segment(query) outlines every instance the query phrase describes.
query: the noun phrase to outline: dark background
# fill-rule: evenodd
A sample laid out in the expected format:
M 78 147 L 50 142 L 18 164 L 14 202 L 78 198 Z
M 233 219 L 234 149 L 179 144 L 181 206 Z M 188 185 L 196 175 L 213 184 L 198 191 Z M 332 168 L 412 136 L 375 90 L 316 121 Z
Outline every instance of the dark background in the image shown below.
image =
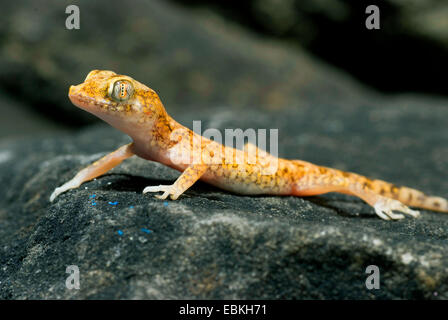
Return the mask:
M 399 1 L 395 0 L 372 1 L 340 0 L 336 1 L 328 0 L 315 1 L 311 0 L 253 0 L 245 1 L 231 0 L 227 1 L 207 0 L 177 0 L 187 7 L 209 7 L 225 17 L 240 24 L 249 29 L 267 37 L 275 38 L 301 46 L 321 59 L 347 71 L 361 81 L 381 91 L 394 93 L 398 92 L 415 91 L 447 95 L 443 72 L 448 70 L 448 4 L 443 1 Z M 372 31 L 365 28 L 365 20 L 368 15 L 364 13 L 368 5 L 376 5 L 380 10 L 381 30 Z
M 418 93 L 443 96 L 447 94 L 446 77 L 448 62 L 448 3 L 444 1 L 409 1 L 387 0 L 381 1 L 285 0 L 216 1 L 194 0 L 174 0 L 170 1 L 131 1 L 127 3 L 99 1 L 9 1 L 2 4 L 5 13 L 0 22 L 0 107 L 2 111 L 0 137 L 6 137 L 50 133 L 56 130 L 71 130 L 96 121 L 94 117 L 75 109 L 66 97 L 69 85 L 80 83 L 91 69 L 109 69 L 132 76 L 158 91 L 168 109 L 174 112 L 187 108 L 213 108 L 218 105 L 227 105 L 232 111 L 246 106 L 279 110 L 284 106 L 298 106 L 311 95 L 318 96 L 332 90 L 324 85 L 317 75 L 323 68 L 343 70 L 362 86 L 366 86 L 385 94 Z M 65 26 L 65 7 L 70 4 L 78 4 L 81 11 L 81 30 L 67 30 Z M 366 8 L 370 3 L 380 7 L 381 30 L 367 30 L 365 26 Z M 290 62 L 280 65 L 283 60 L 277 49 L 310 60 Z M 266 44 L 262 50 L 245 44 L 252 41 Z M 325 80 L 332 82 L 324 73 Z

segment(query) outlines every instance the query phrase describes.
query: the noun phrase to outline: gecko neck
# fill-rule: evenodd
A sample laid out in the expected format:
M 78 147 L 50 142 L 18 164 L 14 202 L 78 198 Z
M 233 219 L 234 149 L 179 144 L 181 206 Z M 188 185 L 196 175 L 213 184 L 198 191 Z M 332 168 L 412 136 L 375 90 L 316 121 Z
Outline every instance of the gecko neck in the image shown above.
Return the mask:
M 146 124 L 140 127 L 132 129 L 126 133 L 134 140 L 134 151 L 137 155 L 146 159 L 161 162 L 167 165 L 171 165 L 168 156 L 169 150 L 179 142 L 175 138 L 175 134 L 180 130 L 189 130 L 174 120 L 174 119 L 166 113 L 162 116 L 160 116 L 154 121 L 150 125 Z

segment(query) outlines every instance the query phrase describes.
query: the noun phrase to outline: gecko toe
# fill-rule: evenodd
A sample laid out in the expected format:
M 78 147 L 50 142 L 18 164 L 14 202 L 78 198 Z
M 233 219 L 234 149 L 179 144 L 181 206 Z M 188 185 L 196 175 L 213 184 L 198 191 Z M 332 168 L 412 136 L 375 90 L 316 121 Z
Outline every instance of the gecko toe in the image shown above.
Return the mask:
M 384 219 L 384 215 L 393 220 L 399 220 L 404 218 L 404 214 L 397 214 L 392 211 L 398 211 L 416 218 L 420 215 L 419 211 L 413 210 L 408 207 L 397 200 L 393 199 L 386 198 L 382 198 L 376 203 L 374 207 L 376 212 L 378 216 Z
M 163 192 L 163 194 L 159 195 L 155 195 L 156 198 L 164 200 L 169 196 L 171 196 L 172 200 L 174 195 L 175 195 L 172 191 L 173 188 L 172 185 L 160 185 L 158 186 L 150 186 L 146 187 L 143 191 L 144 194 L 150 192 Z
M 61 193 L 60 188 L 55 188 L 55 189 L 51 195 L 49 199 L 51 203 L 52 202 L 53 202 L 56 197 Z
M 144 188 L 143 192 L 144 194 L 150 192 L 158 192 L 162 191 L 164 192 L 168 191 L 168 190 L 170 186 L 162 185 L 158 185 L 160 186 L 149 186 Z
M 165 200 L 170 194 L 168 191 L 166 191 L 161 195 L 156 195 L 155 197 L 159 199 Z
M 399 220 L 404 219 L 404 215 L 400 214 L 396 214 L 392 212 L 394 211 L 390 211 L 386 213 L 388 214 L 387 215 L 393 220 Z
M 376 213 L 381 219 L 386 220 L 390 220 L 389 216 L 385 214 L 382 210 L 375 207 L 375 211 Z
M 421 217 L 420 216 L 420 212 L 417 210 L 413 210 L 407 207 L 406 208 L 405 212 L 404 210 L 403 212 L 412 216 L 415 218 Z

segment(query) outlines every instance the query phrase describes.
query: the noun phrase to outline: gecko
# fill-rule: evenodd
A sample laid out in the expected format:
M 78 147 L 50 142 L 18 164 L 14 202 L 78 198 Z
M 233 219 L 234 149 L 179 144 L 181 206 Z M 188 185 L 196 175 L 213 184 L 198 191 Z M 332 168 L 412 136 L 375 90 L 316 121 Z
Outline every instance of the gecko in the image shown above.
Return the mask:
M 157 93 L 152 89 L 128 76 L 105 70 L 93 70 L 88 74 L 83 83 L 69 87 L 69 98 L 74 105 L 93 114 L 131 137 L 132 142 L 121 147 L 81 170 L 70 180 L 54 190 L 50 197 L 51 202 L 62 193 L 78 187 L 83 183 L 102 175 L 118 165 L 124 160 L 135 155 L 144 159 L 158 162 L 182 172 L 172 185 L 147 186 L 142 193 L 163 192 L 155 196 L 160 199 L 170 198 L 174 201 L 196 182 L 200 180 L 224 190 L 243 195 L 312 196 L 333 192 L 346 194 L 358 197 L 371 206 L 379 217 L 385 220 L 396 220 L 403 219 L 405 214 L 416 218 L 420 215 L 419 211 L 408 208 L 413 207 L 448 213 L 448 201 L 444 198 L 426 195 L 422 192 L 408 187 L 400 187 L 382 180 L 368 178 L 358 174 L 313 164 L 302 160 L 290 160 L 276 157 L 252 144 L 246 143 L 243 149 L 236 149 L 206 138 L 175 121 L 166 111 Z M 266 175 L 265 165 L 275 160 L 276 170 Z M 258 161 L 247 161 L 251 157 Z M 223 154 L 227 157 L 216 157 Z

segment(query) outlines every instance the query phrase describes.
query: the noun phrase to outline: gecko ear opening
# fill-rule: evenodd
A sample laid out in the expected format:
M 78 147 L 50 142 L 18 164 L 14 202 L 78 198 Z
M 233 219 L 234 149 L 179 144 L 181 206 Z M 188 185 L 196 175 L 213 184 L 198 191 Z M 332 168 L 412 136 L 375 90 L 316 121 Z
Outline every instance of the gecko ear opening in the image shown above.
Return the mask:
M 134 91 L 134 89 L 132 83 L 126 80 L 116 80 L 118 81 L 112 82 L 109 86 L 108 93 L 109 97 L 113 99 L 118 102 L 126 101 L 127 100 L 131 97 Z

